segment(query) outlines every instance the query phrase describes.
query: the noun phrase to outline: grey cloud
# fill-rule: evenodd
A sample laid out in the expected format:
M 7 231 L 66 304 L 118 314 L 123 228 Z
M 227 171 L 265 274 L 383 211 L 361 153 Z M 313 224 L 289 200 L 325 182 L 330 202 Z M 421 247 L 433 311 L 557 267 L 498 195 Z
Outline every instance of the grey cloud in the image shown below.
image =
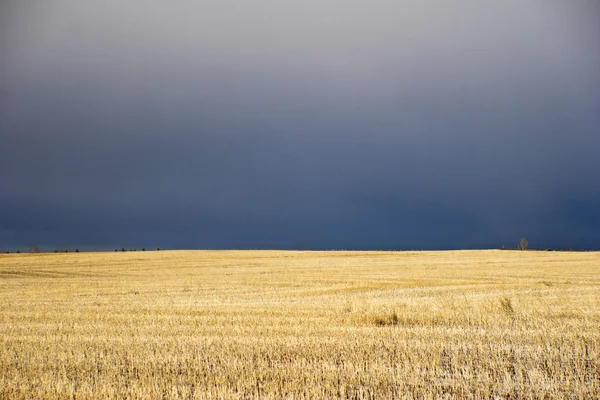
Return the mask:
M 2 184 L 0 226 L 2 240 L 16 244 L 84 241 L 88 244 L 162 242 L 171 246 L 258 247 L 455 247 L 488 246 L 529 233 L 531 242 L 590 246 L 599 236 L 592 206 L 599 198 L 595 172 L 600 168 L 597 149 L 600 144 L 600 99 L 599 8 L 595 2 L 506 2 L 485 5 L 472 1 L 458 6 L 424 2 L 260 2 L 144 2 L 144 7 L 112 1 L 91 4 L 72 1 L 3 3 L 3 15 L 0 70 L 0 179 Z

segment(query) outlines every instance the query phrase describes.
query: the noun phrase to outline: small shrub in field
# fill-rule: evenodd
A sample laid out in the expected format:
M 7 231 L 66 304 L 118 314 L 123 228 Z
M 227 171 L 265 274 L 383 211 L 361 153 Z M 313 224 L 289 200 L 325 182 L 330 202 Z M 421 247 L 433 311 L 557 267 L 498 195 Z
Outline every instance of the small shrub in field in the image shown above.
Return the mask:
M 515 311 L 511 300 L 509 297 L 505 296 L 500 299 L 500 306 L 502 311 L 509 315 L 514 315 Z
M 372 317 L 372 321 L 374 325 L 381 326 L 395 326 L 399 324 L 399 317 L 395 310 L 392 312 L 379 314 Z

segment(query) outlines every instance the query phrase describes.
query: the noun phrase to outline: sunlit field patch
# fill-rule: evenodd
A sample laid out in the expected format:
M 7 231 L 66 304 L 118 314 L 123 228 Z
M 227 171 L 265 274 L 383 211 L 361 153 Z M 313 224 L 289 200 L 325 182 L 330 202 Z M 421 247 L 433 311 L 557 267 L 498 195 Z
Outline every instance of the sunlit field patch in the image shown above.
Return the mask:
M 600 254 L 514 251 L 385 252 L 179 251 L 154 252 L 0 255 L 0 398 L 291 398 L 600 398 Z

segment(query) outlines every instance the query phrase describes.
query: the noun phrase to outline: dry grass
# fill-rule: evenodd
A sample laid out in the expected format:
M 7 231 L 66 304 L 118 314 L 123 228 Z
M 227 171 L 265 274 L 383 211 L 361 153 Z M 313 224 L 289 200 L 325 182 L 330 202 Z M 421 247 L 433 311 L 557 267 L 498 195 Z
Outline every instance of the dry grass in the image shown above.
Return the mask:
M 0 398 L 447 398 L 600 398 L 600 254 L 480 251 L 442 252 L 319 252 L 182 251 L 137 253 L 0 255 Z

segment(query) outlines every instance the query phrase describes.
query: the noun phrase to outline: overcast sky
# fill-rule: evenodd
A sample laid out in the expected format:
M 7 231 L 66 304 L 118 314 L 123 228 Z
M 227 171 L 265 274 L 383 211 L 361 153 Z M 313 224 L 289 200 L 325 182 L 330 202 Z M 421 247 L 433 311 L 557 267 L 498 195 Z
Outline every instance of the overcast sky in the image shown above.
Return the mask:
M 600 248 L 600 3 L 596 0 L 412 1 L 388 0 L 255 0 L 146 1 L 7 0 L 0 2 L 0 249 L 31 246 L 96 248 L 129 247 L 198 248 L 467 248 L 514 245 L 525 235 L 533 247 Z

